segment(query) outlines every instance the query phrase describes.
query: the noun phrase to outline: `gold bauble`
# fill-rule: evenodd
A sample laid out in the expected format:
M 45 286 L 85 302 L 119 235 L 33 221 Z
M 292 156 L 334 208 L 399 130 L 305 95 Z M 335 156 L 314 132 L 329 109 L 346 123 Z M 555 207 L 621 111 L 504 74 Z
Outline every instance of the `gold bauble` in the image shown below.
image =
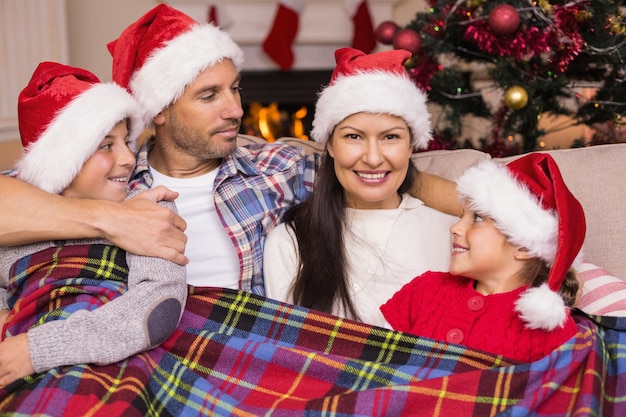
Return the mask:
M 504 95 L 504 101 L 506 105 L 510 108 L 514 110 L 518 110 L 523 108 L 527 105 L 528 101 L 528 93 L 523 87 L 519 86 L 513 86 L 507 89 Z
M 404 65 L 406 69 L 411 69 L 417 66 L 417 60 L 413 57 L 415 56 L 411 56 L 405 61 Z

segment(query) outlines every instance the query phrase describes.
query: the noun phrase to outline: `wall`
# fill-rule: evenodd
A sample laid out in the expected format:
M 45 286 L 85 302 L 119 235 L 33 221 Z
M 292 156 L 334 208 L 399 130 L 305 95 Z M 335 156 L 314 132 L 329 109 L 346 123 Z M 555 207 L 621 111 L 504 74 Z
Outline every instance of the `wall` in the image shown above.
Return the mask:
M 0 143 L 0 170 L 4 170 L 10 168 L 13 164 L 19 157 L 22 151 L 22 147 L 18 138 L 14 140 L 2 141 Z
M 93 72 L 104 81 L 109 81 L 111 77 L 111 63 L 110 56 L 105 46 L 108 42 L 117 38 L 124 28 L 160 2 L 156 0 L 106 0 L 65 0 L 67 19 L 67 32 L 69 56 L 68 64 L 85 68 Z M 424 0 L 394 0 L 393 19 L 402 24 L 407 23 L 419 8 L 424 6 Z M 10 167 L 19 156 L 21 150 L 21 146 L 17 137 L 0 142 L 0 170 Z M 338 4 L 345 0 L 336 0 Z M 207 5 L 211 2 L 202 0 Z
M 416 12 L 423 12 L 427 10 L 428 6 L 427 2 L 424 0 L 407 0 L 397 4 L 394 9 L 394 20 L 398 25 L 403 26 L 407 25 L 415 16 Z
M 0 142 L 11 141 L 19 136 L 17 129 L 17 111 L 16 104 L 17 98 L 24 85 L 29 81 L 32 70 L 42 61 L 53 61 L 66 62 L 68 58 L 65 0 L 48 0 L 44 2 L 40 0 L 0 0 Z
M 105 2 L 100 0 L 62 0 L 64 4 L 65 21 L 67 25 L 67 39 L 60 41 L 63 52 L 51 51 L 37 51 L 30 45 L 31 39 L 26 40 L 27 45 L 17 45 L 18 50 L 27 52 L 27 58 L 35 61 L 23 64 L 31 70 L 19 79 L 13 80 L 10 84 L 11 89 L 0 88 L 1 92 L 11 97 L 1 97 L 11 104 L 6 107 L 15 112 L 18 93 L 28 81 L 36 63 L 45 60 L 55 60 L 72 65 L 87 68 L 104 81 L 108 81 L 112 78 L 110 74 L 111 60 L 105 44 L 116 38 L 126 26 L 138 18 L 148 10 L 158 4 L 158 0 L 109 0 Z M 0 140 L 0 171 L 9 168 L 19 157 L 22 150 L 17 131 L 17 116 L 6 118 L 11 125 L 1 126 L 6 133 Z M 7 23 L 0 26 L 0 52 L 11 55 L 11 51 L 4 47 L 5 40 L 20 38 L 24 27 L 11 28 Z M 21 5 L 13 0 L 0 0 L 0 21 L 11 24 L 15 19 L 15 8 Z M 51 12 L 46 8 L 53 7 L 51 3 L 46 3 L 46 7 L 30 7 L 33 15 L 32 23 L 40 25 L 51 24 L 40 14 Z M 15 68 L 15 63 L 24 61 L 18 57 L 1 55 L 4 62 L 11 63 L 9 69 Z M 29 7 L 25 4 L 21 7 Z
M 149 9 L 162 2 L 157 0 L 109 0 L 105 2 L 101 0 L 66 0 L 69 38 L 70 64 L 90 69 L 103 80 L 110 80 L 110 57 L 106 48 L 106 44 L 119 36 L 123 29 L 142 15 Z M 424 8 L 424 0 L 395 0 L 393 14 L 393 19 L 402 24 L 407 23 L 417 10 Z M 186 5 L 200 4 L 204 9 L 211 1 L 186 0 L 188 1 L 164 1 L 171 4 L 181 4 L 181 9 Z M 330 0 L 341 3 L 345 0 Z M 236 20 L 236 15 L 230 17 Z M 201 18 L 194 15 L 197 20 Z M 191 6 L 187 6 L 192 10 Z
M 106 47 L 107 43 L 117 38 L 124 29 L 150 9 L 161 2 L 154 0 L 109 0 L 105 1 L 99 0 L 66 0 L 69 40 L 70 64 L 88 69 L 93 72 L 101 79 L 107 81 L 111 80 L 111 59 Z

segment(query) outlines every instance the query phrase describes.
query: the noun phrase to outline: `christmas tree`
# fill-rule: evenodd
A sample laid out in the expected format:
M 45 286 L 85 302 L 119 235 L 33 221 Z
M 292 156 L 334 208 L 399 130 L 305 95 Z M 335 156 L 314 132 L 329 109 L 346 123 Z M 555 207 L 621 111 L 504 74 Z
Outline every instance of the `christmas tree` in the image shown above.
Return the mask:
M 419 12 L 405 28 L 400 28 L 392 21 L 383 22 L 376 30 L 377 41 L 411 51 L 414 56 L 405 64 L 415 82 L 429 92 L 429 98 L 441 111 L 434 124 L 435 139 L 433 148 L 475 147 L 499 157 L 541 149 L 541 137 L 550 132 L 538 122 L 549 115 L 562 115 L 573 124 L 583 124 L 590 127 L 594 133 L 590 141 L 583 138 L 574 141 L 572 146 L 626 141 L 626 63 L 626 22 L 620 1 L 596 0 L 574 0 L 568 1 L 524 0 L 488 1 L 479 0 L 430 1 L 428 12 Z M 469 115 L 486 121 L 488 127 L 477 142 L 462 141 L 461 119 Z

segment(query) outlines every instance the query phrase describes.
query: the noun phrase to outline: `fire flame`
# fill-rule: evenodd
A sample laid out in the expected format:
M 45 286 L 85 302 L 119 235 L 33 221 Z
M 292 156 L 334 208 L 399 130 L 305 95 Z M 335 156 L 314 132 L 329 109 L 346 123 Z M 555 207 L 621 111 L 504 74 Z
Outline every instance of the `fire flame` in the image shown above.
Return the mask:
M 304 131 L 304 125 L 303 120 L 307 115 L 308 111 L 305 105 L 290 115 L 284 111 L 279 110 L 278 104 L 273 102 L 268 106 L 262 106 L 259 102 L 249 104 L 248 116 L 243 122 L 246 132 L 253 135 L 261 136 L 269 142 L 274 142 L 278 137 L 287 136 L 295 137 L 300 139 L 307 140 L 308 138 Z

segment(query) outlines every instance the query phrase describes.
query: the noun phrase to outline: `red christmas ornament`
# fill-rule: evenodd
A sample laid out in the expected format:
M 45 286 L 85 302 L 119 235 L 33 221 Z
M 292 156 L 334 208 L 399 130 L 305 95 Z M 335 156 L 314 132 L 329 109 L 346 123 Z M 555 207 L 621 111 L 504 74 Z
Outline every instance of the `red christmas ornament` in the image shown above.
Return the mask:
M 421 38 L 417 32 L 412 29 L 406 29 L 398 30 L 393 39 L 393 49 L 403 49 L 408 51 L 415 55 L 421 49 L 422 43 Z
M 488 22 L 490 27 L 494 34 L 501 36 L 510 35 L 517 31 L 520 25 L 520 17 L 516 8 L 508 4 L 502 4 L 495 7 L 490 13 Z
M 385 21 L 380 23 L 375 32 L 375 36 L 378 42 L 387 45 L 391 45 L 393 41 L 394 35 L 399 31 L 399 26 L 393 21 Z

